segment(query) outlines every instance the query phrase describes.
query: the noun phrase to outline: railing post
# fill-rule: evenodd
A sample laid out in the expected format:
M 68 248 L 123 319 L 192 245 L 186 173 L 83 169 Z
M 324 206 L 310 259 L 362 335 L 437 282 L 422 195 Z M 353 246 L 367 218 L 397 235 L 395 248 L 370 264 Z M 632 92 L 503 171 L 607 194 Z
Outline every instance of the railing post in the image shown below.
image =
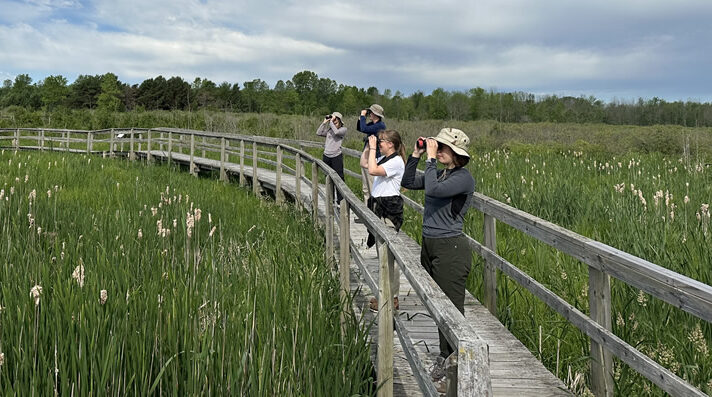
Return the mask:
M 240 186 L 244 186 L 246 183 L 245 171 L 244 167 L 245 153 L 245 145 L 244 140 L 240 140 L 240 169 L 239 182 Z
M 87 154 L 91 154 L 92 148 L 92 142 L 93 134 L 92 132 L 88 132 L 87 135 L 86 148 L 86 152 Z
M 113 127 L 110 131 L 110 150 L 109 148 L 110 157 L 114 157 L 114 145 L 115 133 Z
M 68 131 L 66 131 L 66 135 L 65 148 L 68 153 L 70 146 L 70 132 Z
M 172 132 L 169 132 L 168 135 L 168 163 L 171 164 L 172 162 L 172 149 L 173 143 L 172 136 Z
M 325 189 L 326 193 L 325 208 L 325 224 L 326 246 L 326 261 L 329 263 L 333 262 L 334 256 L 334 216 L 333 193 L 333 180 L 328 174 L 326 177 Z
M 134 132 L 133 127 L 130 131 L 130 149 L 129 158 L 130 160 L 134 160 L 136 159 L 136 155 L 134 151 Z
M 604 272 L 589 266 L 589 289 L 588 293 L 589 297 L 590 317 L 607 330 L 612 330 L 611 311 L 611 295 L 610 276 Z M 613 396 L 614 391 L 613 374 L 613 364 L 611 352 L 607 350 L 601 345 L 591 339 L 590 343 L 591 349 L 591 390 L 595 396 L 600 397 L 604 396 L 606 397 Z
M 341 313 L 341 325 L 342 335 L 345 335 L 346 325 L 346 313 L 348 313 L 348 304 L 347 299 L 350 294 L 350 210 L 348 202 L 344 198 L 340 205 L 339 239 L 340 251 L 339 269 L 341 289 L 340 297 L 345 306 Z
M 193 133 L 191 133 L 190 138 L 190 166 L 189 164 L 190 170 L 190 174 L 194 176 L 197 176 L 197 172 L 195 172 L 194 156 L 195 142 L 195 137 Z
M 302 199 L 301 196 L 301 177 L 302 171 L 301 156 L 298 152 L 296 155 L 295 172 L 295 201 L 297 205 L 297 208 L 301 210 Z
M 163 143 L 165 138 L 164 137 L 164 133 L 162 132 L 160 132 L 159 143 L 159 151 L 162 152 L 164 151 L 164 143 Z M 164 154 L 162 153 L 161 153 L 162 155 Z
M 257 196 L 260 192 L 260 185 L 258 179 L 258 173 L 257 169 L 258 165 L 257 156 L 257 143 L 254 140 L 253 143 L 252 158 L 253 162 L 252 173 L 253 191 Z
M 43 128 L 40 133 L 40 147 L 41 151 L 44 151 L 45 147 L 45 131 Z
M 153 156 L 151 152 L 152 148 L 152 132 L 150 128 L 147 132 L 147 162 L 151 163 L 153 160 Z
M 283 151 L 281 145 L 277 145 L 277 155 L 276 178 L 276 183 L 275 200 L 277 204 L 283 203 L 284 199 L 284 195 L 282 191 L 282 163 Z
M 393 299 L 390 282 L 390 271 L 392 271 L 394 259 L 386 241 L 381 240 L 380 235 L 378 238 L 379 276 L 378 305 L 379 305 L 378 316 L 378 335 L 377 358 L 377 379 L 379 387 L 377 397 L 389 397 L 393 396 Z
M 225 163 L 226 145 L 226 141 L 224 137 L 222 137 L 221 140 L 221 144 L 220 165 L 220 180 L 222 181 L 226 181 L 228 180 L 227 175 L 225 169 Z
M 312 215 L 314 223 L 319 224 L 318 205 L 318 167 L 316 162 L 312 162 L 312 173 L 311 177 L 312 189 Z
M 453 395 L 460 397 L 477 396 L 489 397 L 493 396 L 490 376 L 489 353 L 489 346 L 482 341 L 478 342 L 477 341 L 464 339 L 458 341 L 457 372 L 455 382 L 451 382 L 452 374 L 448 374 L 448 396 Z
M 485 306 L 493 315 L 497 316 L 497 271 L 495 265 L 486 260 L 484 267 L 483 276 L 484 302 Z M 496 219 L 492 216 L 485 214 L 484 217 L 484 243 L 486 247 L 496 253 Z
M 206 138 L 204 135 L 202 138 L 202 157 L 205 158 L 206 156 L 206 152 L 205 148 L 206 144 Z

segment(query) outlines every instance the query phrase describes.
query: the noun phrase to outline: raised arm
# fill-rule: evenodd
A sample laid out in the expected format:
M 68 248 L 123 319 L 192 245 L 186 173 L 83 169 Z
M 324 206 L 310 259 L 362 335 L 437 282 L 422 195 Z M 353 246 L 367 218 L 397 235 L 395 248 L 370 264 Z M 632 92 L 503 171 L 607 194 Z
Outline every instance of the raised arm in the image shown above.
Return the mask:
M 417 168 L 420 158 L 410 155 L 406 163 L 403 177 L 401 181 L 401 186 L 407 189 L 412 190 L 424 190 L 424 175 L 417 175 Z
M 321 136 L 327 136 L 327 132 L 330 127 L 329 124 L 327 124 L 326 120 L 320 124 L 316 132 L 316 135 Z
M 455 196 L 460 194 L 471 193 L 474 191 L 474 181 L 467 171 L 462 169 L 458 170 L 448 177 L 441 181 L 437 177 L 437 169 L 434 162 L 429 161 L 424 174 L 425 186 L 425 193 L 430 196 L 443 198 Z

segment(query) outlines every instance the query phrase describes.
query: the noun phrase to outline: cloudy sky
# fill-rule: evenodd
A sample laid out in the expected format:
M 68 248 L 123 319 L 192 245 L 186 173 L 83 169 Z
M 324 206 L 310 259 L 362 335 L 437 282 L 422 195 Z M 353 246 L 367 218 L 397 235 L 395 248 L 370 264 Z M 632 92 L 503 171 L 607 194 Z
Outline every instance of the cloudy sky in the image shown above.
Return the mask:
M 500 91 L 522 91 L 545 95 L 593 95 L 606 101 L 658 97 L 668 100 L 712 101 L 712 0 L 457 0 L 328 1 L 298 0 L 0 0 L 0 81 L 27 72 L 36 82 L 49 75 L 61 74 L 71 82 L 80 74 L 116 73 L 123 82 L 137 83 L 157 75 L 182 77 L 188 81 L 200 76 L 216 82 L 241 83 L 259 78 L 274 86 L 275 81 L 289 79 L 300 70 L 309 70 L 340 83 L 410 93 L 419 90 L 428 93 L 439 86 L 448 90 L 466 90 L 475 86 Z

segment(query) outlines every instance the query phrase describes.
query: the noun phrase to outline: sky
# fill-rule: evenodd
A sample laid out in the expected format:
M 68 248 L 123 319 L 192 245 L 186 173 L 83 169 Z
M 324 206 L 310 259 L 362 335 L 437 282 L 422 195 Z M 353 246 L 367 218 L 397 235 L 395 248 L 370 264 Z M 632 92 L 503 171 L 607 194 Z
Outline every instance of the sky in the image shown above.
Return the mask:
M 273 87 L 278 80 L 287 80 L 304 69 L 343 84 L 409 94 L 419 90 L 428 94 L 436 88 L 463 92 L 475 87 L 502 92 L 520 91 L 541 95 L 594 96 L 607 102 L 657 98 L 668 100 L 712 102 L 712 0 L 460 0 L 324 1 L 302 0 L 0 0 L 0 81 L 28 73 L 36 83 L 51 75 L 63 75 L 71 84 L 78 75 L 114 73 L 125 83 L 135 84 L 149 78 L 179 76 L 191 83 L 196 77 L 241 84 L 259 78 Z

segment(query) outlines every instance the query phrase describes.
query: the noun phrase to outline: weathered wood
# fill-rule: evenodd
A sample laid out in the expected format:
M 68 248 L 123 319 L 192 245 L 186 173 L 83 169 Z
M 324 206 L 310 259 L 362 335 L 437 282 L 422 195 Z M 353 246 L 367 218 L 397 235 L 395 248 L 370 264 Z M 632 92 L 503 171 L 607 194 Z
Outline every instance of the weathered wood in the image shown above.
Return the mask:
M 68 131 L 67 130 L 66 135 L 65 148 L 67 152 L 69 151 L 70 147 L 70 132 Z M 18 140 L 19 138 L 19 129 L 18 131 Z
M 245 144 L 244 140 L 240 140 L 240 155 L 239 182 L 240 186 L 245 186 L 246 182 L 245 171 L 244 162 L 245 164 Z
M 172 132 L 169 132 L 168 135 L 168 162 L 170 165 L 173 161 L 173 141 L 172 136 L 173 136 Z
M 478 193 L 474 193 L 473 207 L 557 249 L 570 255 L 579 260 L 675 306 L 707 321 L 712 323 L 712 287 L 599 242 L 590 239 L 517 209 L 512 208 Z
M 93 134 L 92 132 L 88 132 L 86 136 L 86 152 L 87 154 L 91 154 L 92 150 L 92 140 Z
M 201 146 L 202 152 L 202 157 L 205 158 L 206 156 L 206 149 L 205 151 L 206 145 L 206 137 L 204 136 L 202 136 L 201 140 L 202 144 L 202 148 Z
M 159 151 L 163 152 L 164 148 L 164 142 L 165 138 L 164 136 L 164 132 L 160 132 L 159 143 Z
M 260 188 L 258 178 L 258 174 L 257 167 L 258 163 L 257 152 L 257 143 L 253 140 L 252 161 L 253 159 L 252 172 L 253 172 L 252 179 L 252 185 L 253 191 L 256 195 L 260 194 Z
M 282 190 L 282 157 L 283 153 L 281 145 L 277 145 L 277 155 L 276 178 L 275 200 L 277 204 L 282 204 L 284 200 L 284 194 Z
M 132 128 L 130 132 L 130 148 L 129 159 L 132 160 L 136 160 L 136 155 L 134 149 L 134 129 Z
M 325 234 L 326 244 L 325 260 L 330 264 L 334 261 L 334 215 L 333 192 L 333 182 L 331 177 L 326 175 L 325 192 L 326 196 L 325 201 Z
M 457 383 L 456 388 L 458 397 L 473 396 L 492 396 L 492 387 L 490 377 L 489 351 L 487 345 L 471 339 L 463 339 L 459 341 L 457 363 Z M 487 382 L 483 382 L 478 376 L 483 373 L 487 373 Z
M 311 177 L 312 191 L 312 217 L 315 223 L 319 223 L 318 206 L 318 166 L 316 162 L 312 162 L 312 173 Z
M 151 163 L 153 162 L 152 149 L 152 136 L 151 129 L 148 129 L 147 134 L 147 154 L 146 159 L 147 157 L 147 162 Z
M 19 146 L 20 142 L 19 143 L 20 134 L 20 130 L 16 128 L 15 133 L 14 146 L 16 151 L 19 150 Z
M 44 151 L 45 147 L 45 131 L 43 128 L 40 133 L 40 145 L 41 151 Z
M 225 160 L 226 152 L 226 141 L 224 137 L 221 140 L 220 162 L 220 180 L 223 181 L 228 181 L 227 172 L 226 174 L 225 168 L 225 164 L 226 158 Z
M 393 265 L 393 257 L 390 253 L 389 247 L 386 241 L 380 240 L 378 246 L 378 253 L 380 266 L 379 275 L 378 304 L 379 304 L 378 319 L 378 353 L 377 380 L 379 387 L 377 395 L 380 397 L 393 397 L 393 301 L 390 282 L 389 270 Z
M 497 289 L 496 266 L 486 261 L 485 262 L 483 273 L 484 304 L 493 315 L 497 316 Z M 484 214 L 484 245 L 494 252 L 496 252 L 496 219 L 490 215 Z
M 302 167 L 301 156 L 298 152 L 296 155 L 295 174 L 295 201 L 297 205 L 297 208 L 302 209 L 302 204 L 301 189 L 302 183 L 301 179 L 302 175 Z
M 340 293 L 340 298 L 344 305 L 344 309 L 341 313 L 341 324 L 342 336 L 346 334 L 347 323 L 346 318 L 348 307 L 348 296 L 350 293 L 350 237 L 350 212 L 348 202 L 342 201 L 340 208 L 339 233 L 339 247 L 340 251 L 339 266 L 339 274 L 341 288 Z M 298 176 L 294 181 L 298 185 L 301 183 Z M 299 162 L 299 155 L 297 155 L 297 165 Z
M 589 265 L 589 290 L 588 294 L 591 319 L 599 324 L 608 331 L 612 331 L 611 308 L 611 293 L 610 276 L 599 270 Z M 613 362 L 611 353 L 601 345 L 592 339 L 590 344 L 591 358 L 591 390 L 597 397 L 608 397 L 613 396 L 614 392 L 613 373 Z
M 196 168 L 194 160 L 195 142 L 195 134 L 190 134 L 190 160 L 189 169 L 190 169 L 189 173 L 194 176 L 197 176 Z
M 115 138 L 115 132 L 113 128 L 112 128 L 110 132 L 110 147 L 109 149 L 110 157 L 114 157 L 114 153 L 115 147 L 114 149 L 115 142 L 114 144 Z

